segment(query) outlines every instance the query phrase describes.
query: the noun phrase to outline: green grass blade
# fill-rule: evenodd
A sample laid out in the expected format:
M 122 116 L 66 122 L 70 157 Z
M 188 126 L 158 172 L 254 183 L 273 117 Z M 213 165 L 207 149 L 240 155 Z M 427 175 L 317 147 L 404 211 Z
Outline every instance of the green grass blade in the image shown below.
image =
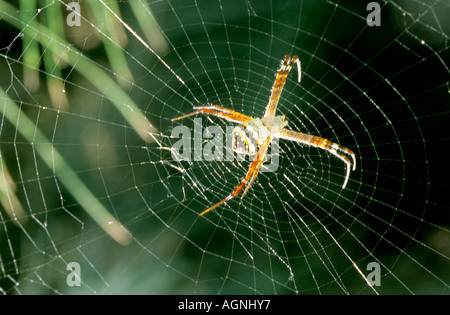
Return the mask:
M 104 231 L 116 241 L 121 244 L 126 244 L 130 242 L 130 234 L 115 217 L 111 215 L 108 211 L 97 199 L 78 176 L 71 168 L 45 135 L 37 128 L 35 124 L 19 107 L 15 102 L 10 99 L 3 89 L 0 89 L 0 111 L 3 115 L 20 133 L 33 147 L 39 156 L 68 190 L 75 199 Z
M 130 6 L 135 16 L 140 27 L 144 33 L 147 40 L 151 48 L 159 55 L 166 53 L 169 49 L 169 45 L 163 34 L 159 28 L 150 7 L 147 2 L 143 1 L 131 1 Z
M 39 72 L 36 70 L 39 69 L 41 63 L 39 46 L 32 36 L 28 34 L 24 34 L 22 41 L 23 59 L 25 65 L 23 74 L 24 78 L 24 83 L 28 90 L 32 92 L 37 91 L 40 85 L 39 78 Z M 36 18 L 36 14 L 37 10 L 36 8 L 37 4 L 37 0 L 20 0 L 19 3 L 20 13 L 19 17 L 23 24 L 28 24 Z
M 62 76 L 61 66 L 66 66 L 61 64 L 61 60 L 58 55 L 51 53 L 45 53 L 43 56 L 44 66 L 45 70 L 52 75 L 46 76 L 49 94 L 53 107 L 61 109 L 67 110 L 68 106 L 68 101 L 65 93 L 64 92 L 64 84 L 61 78 Z M 45 22 L 50 31 L 62 38 L 64 37 L 63 18 L 60 4 L 56 5 L 52 3 L 52 0 L 46 0 L 47 7 L 44 12 Z
M 96 21 L 94 24 L 99 26 L 99 27 L 102 32 L 99 36 L 102 41 L 104 47 L 109 61 L 113 71 L 115 72 L 118 83 L 125 88 L 128 88 L 134 80 L 125 57 L 122 49 L 127 43 L 126 33 L 122 26 L 115 17 L 105 11 L 98 1 L 88 1 L 84 3 L 89 7 L 89 12 L 94 15 Z M 113 1 L 110 5 L 115 13 L 119 16 L 119 8 Z
M 23 33 L 32 38 L 48 50 L 59 56 L 66 62 L 81 74 L 103 94 L 110 100 L 115 107 L 143 140 L 149 142 L 156 140 L 155 135 L 157 131 L 150 123 L 140 109 L 134 102 L 109 75 L 94 62 L 85 56 L 73 46 L 34 19 L 28 24 L 24 24 L 17 14 L 18 10 L 14 7 L 4 1 L 0 1 L 0 11 L 3 19 L 23 32 Z

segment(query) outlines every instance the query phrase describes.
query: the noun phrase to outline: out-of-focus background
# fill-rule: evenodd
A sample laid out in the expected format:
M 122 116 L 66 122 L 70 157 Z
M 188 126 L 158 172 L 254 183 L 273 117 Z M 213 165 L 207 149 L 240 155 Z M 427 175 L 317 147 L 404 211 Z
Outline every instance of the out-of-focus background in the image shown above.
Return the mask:
M 98 1 L 0 0 L 0 244 L 0 294 L 394 294 L 449 294 L 450 257 L 448 159 L 446 152 L 449 141 L 449 2 L 442 0 L 397 1 L 331 1 Z M 326 138 L 356 152 L 357 164 L 344 191 L 345 164 L 323 150 L 280 141 L 280 165 L 275 172 L 261 172 L 243 200 L 237 197 L 202 217 L 198 214 L 227 196 L 245 175 L 250 162 L 195 159 L 194 142 L 204 148 L 212 143 L 207 127 L 216 124 L 224 131 L 230 123 L 217 118 L 203 116 L 199 125 L 192 117 L 172 123 L 172 118 L 191 112 L 194 105 L 217 104 L 257 118 L 263 115 L 279 64 L 286 54 L 300 56 L 303 77 L 299 84 L 295 67 L 289 75 L 277 111 L 289 120 L 288 128 Z M 192 138 L 191 160 L 178 162 L 170 152 L 180 136 L 172 134 L 176 126 L 182 126 Z

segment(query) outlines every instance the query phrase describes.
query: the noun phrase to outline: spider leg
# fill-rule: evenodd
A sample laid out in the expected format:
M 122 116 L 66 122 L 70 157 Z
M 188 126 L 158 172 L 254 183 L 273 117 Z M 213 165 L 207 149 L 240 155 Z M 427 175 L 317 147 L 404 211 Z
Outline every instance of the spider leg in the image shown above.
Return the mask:
M 263 162 L 269 145 L 272 137 L 268 137 L 268 138 L 260 148 L 252 164 L 256 163 L 255 169 L 254 170 L 249 178 L 247 173 L 246 180 L 247 180 L 246 187 L 241 197 L 241 199 L 245 196 L 248 190 L 257 176 L 260 168 Z
M 252 119 L 252 118 L 248 116 L 235 111 L 224 108 L 217 105 L 211 105 L 209 106 L 204 106 L 194 107 L 196 111 L 177 117 L 173 118 L 172 121 L 179 120 L 199 113 L 208 114 L 222 118 L 226 119 L 228 121 L 241 124 L 246 122 Z
M 323 149 L 329 152 L 337 157 L 341 160 L 347 165 L 346 176 L 342 188 L 345 188 L 349 178 L 351 165 L 353 164 L 353 172 L 356 168 L 356 158 L 354 153 L 350 150 L 337 144 L 325 139 L 315 136 L 293 131 L 285 129 L 281 129 L 277 137 L 284 139 L 294 141 L 305 144 L 311 146 Z M 350 160 L 347 156 L 351 157 L 352 163 Z
M 281 64 L 281 66 L 277 73 L 276 78 L 272 90 L 268 105 L 267 104 L 266 111 L 264 117 L 271 115 L 275 115 L 275 114 L 280 97 L 281 94 L 286 81 L 286 77 L 291 70 L 294 63 L 297 63 L 298 77 L 298 83 L 301 79 L 301 66 L 300 61 L 296 55 L 291 58 L 287 54 Z
M 245 189 L 241 198 L 243 198 L 251 185 L 255 179 L 261 166 L 271 140 L 270 136 L 264 143 L 260 148 L 255 158 L 250 166 L 245 178 L 242 181 L 233 191 L 233 192 L 224 199 L 207 209 L 200 213 L 201 216 L 207 213 L 222 204 L 228 201 L 237 195 L 243 189 L 245 185 L 247 185 L 246 189 Z

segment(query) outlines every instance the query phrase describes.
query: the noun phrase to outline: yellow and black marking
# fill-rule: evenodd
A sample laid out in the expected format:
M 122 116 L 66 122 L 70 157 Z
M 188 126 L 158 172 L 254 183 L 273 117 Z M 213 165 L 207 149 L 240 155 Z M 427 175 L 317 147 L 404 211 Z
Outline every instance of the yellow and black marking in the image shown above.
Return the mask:
M 255 139 L 253 135 L 247 131 L 247 129 L 240 126 L 236 126 L 233 131 L 232 146 L 234 152 L 241 154 L 255 154 L 258 144 L 257 139 Z
M 242 124 L 242 126 L 236 126 L 233 131 L 232 146 L 233 150 L 238 153 L 251 155 L 256 153 L 258 148 L 264 143 L 269 136 L 270 132 L 260 119 L 253 119 L 249 121 Z

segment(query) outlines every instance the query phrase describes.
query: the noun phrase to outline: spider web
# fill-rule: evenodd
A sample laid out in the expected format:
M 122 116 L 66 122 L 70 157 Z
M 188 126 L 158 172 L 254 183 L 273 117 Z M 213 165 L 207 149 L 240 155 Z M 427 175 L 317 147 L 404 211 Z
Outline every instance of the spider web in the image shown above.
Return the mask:
M 80 25 L 68 26 L 69 1 L 35 1 L 0 2 L 1 43 L 0 212 L 0 292 L 4 294 L 93 293 L 255 294 L 386 294 L 449 293 L 449 186 L 446 175 L 450 170 L 446 149 L 449 142 L 449 3 L 443 0 L 381 1 L 380 26 L 367 26 L 367 1 L 302 1 L 282 3 L 255 1 L 80 1 Z M 195 159 L 202 153 L 192 150 L 190 161 L 176 161 L 171 150 L 178 139 L 171 135 L 177 125 L 190 129 L 193 143 L 197 141 L 202 149 L 212 140 L 198 133 L 215 124 L 225 132 L 230 123 L 214 117 L 198 116 L 174 122 L 170 119 L 191 112 L 194 105 L 216 104 L 255 117 L 263 116 L 279 62 L 286 54 L 299 56 L 302 63 L 302 81 L 298 84 L 296 72 L 289 75 L 276 113 L 286 115 L 290 129 L 326 138 L 356 152 L 357 164 L 344 191 L 345 164 L 323 150 L 280 140 L 279 166 L 275 172 L 261 172 L 243 200 L 237 197 L 202 217 L 199 213 L 229 195 L 246 173 L 250 159 L 216 160 Z M 67 280 L 69 262 L 79 263 L 81 286 L 69 286 Z M 372 263 L 379 264 L 379 285 L 369 285 Z

